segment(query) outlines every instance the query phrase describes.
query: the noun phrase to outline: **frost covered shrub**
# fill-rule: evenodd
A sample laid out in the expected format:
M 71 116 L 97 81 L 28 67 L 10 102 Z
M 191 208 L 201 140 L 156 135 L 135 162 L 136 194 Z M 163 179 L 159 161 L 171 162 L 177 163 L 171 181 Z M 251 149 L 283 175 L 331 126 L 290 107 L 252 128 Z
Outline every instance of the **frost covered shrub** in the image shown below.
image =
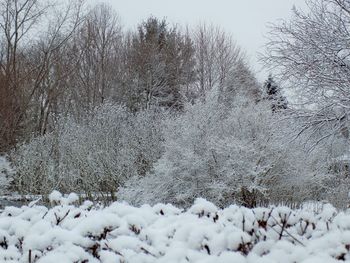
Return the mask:
M 313 199 L 322 200 L 332 193 L 330 186 L 325 185 L 326 181 L 335 182 L 327 172 L 327 163 L 322 161 L 328 154 L 312 154 L 304 152 L 301 141 L 289 143 L 290 127 L 297 125 L 290 120 L 282 121 L 279 113 L 272 113 L 270 105 L 266 102 L 256 103 L 239 98 L 230 104 L 218 102 L 217 97 L 214 92 L 204 100 L 185 107 L 184 112 L 170 114 L 148 110 L 132 113 L 122 107 L 109 104 L 101 105 L 85 122 L 78 122 L 71 118 L 61 118 L 55 131 L 42 137 L 32 139 L 29 143 L 21 145 L 11 154 L 17 173 L 14 179 L 14 188 L 21 193 L 47 194 L 56 189 L 66 193 L 73 192 L 115 197 L 115 192 L 119 189 L 118 197 L 134 204 L 169 202 L 182 206 L 188 206 L 197 197 L 203 197 L 221 206 L 225 206 L 234 202 L 248 206 L 252 206 L 267 201 L 277 202 L 281 201 L 298 202 Z
M 6 194 L 8 191 L 12 181 L 12 177 L 14 173 L 14 171 L 11 166 L 8 160 L 6 160 L 6 158 L 0 156 L 0 195 L 2 194 Z
M 53 133 L 41 137 L 32 139 L 30 143 L 21 145 L 16 151 L 12 153 L 12 158 L 13 162 L 16 167 L 16 175 L 14 179 L 14 188 L 21 193 L 26 193 L 39 194 L 43 190 L 55 188 L 55 183 L 57 183 L 57 163 L 53 155 L 53 150 L 55 146 Z
M 323 195 L 325 199 L 340 208 L 344 208 L 349 207 L 350 202 L 350 198 L 349 194 L 350 190 L 349 186 L 350 184 L 350 172 L 349 147 L 348 138 L 341 136 L 342 137 L 337 136 L 328 142 L 324 148 L 328 148 L 328 151 L 321 149 L 323 153 L 327 155 L 327 160 L 325 163 L 329 172 L 329 176 L 325 179 L 326 183 L 325 182 L 326 188 Z
M 289 196 L 290 201 L 304 201 L 306 200 L 327 201 L 340 208 L 345 208 L 349 202 L 348 196 L 350 179 L 347 172 L 335 169 L 340 159 L 347 158 L 348 148 L 348 140 L 342 136 L 333 136 L 327 137 L 330 130 L 326 129 L 318 133 L 312 131 L 308 131 L 301 134 L 299 140 L 293 141 L 288 148 L 289 159 L 294 164 L 292 168 L 297 169 L 301 174 L 296 181 L 294 178 L 287 178 L 278 196 L 282 197 Z M 305 149 L 306 153 L 301 150 L 299 149 Z M 321 141 L 320 138 L 326 138 Z M 296 128 L 300 131 L 302 129 Z
M 160 123 L 162 119 L 160 113 L 150 111 L 133 114 L 123 107 L 106 104 L 98 108 L 93 115 L 83 122 L 77 122 L 71 118 L 62 118 L 59 122 L 58 127 L 54 132 L 41 137 L 32 139 L 29 143 L 21 145 L 12 155 L 18 174 L 15 181 L 15 185 L 20 193 L 48 193 L 55 189 L 65 192 L 81 192 L 89 194 L 114 194 L 118 187 L 129 177 L 133 175 L 144 175 L 161 155 L 161 137 Z
M 297 198 L 301 201 L 309 198 L 299 193 L 307 193 L 313 183 L 310 177 L 311 172 L 305 154 L 297 148 L 286 144 L 286 132 L 282 129 L 285 124 L 279 120 L 278 115 L 272 113 L 268 104 L 260 103 L 236 104 L 231 108 L 227 108 L 213 97 L 193 105 L 188 105 L 184 113 L 168 120 L 166 124 L 164 135 L 165 141 L 165 152 L 155 165 L 153 171 L 148 176 L 141 178 L 131 178 L 119 192 L 120 198 L 137 205 L 144 203 L 168 202 L 182 206 L 188 206 L 196 197 L 203 197 L 221 206 L 225 206 L 235 202 L 254 207 L 259 201 L 287 198 Z

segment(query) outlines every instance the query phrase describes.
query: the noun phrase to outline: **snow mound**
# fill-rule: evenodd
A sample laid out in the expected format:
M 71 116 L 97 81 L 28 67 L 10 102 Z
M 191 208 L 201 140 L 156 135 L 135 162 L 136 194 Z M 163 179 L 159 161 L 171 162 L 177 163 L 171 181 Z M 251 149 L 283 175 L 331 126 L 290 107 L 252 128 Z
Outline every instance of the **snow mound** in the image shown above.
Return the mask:
M 51 209 L 33 204 L 19 208 L 6 207 L 0 215 L 0 262 L 35 262 L 42 263 L 71 262 L 107 263 L 128 262 L 159 262 L 170 263 L 174 262 L 219 263 L 236 262 L 240 263 L 279 262 L 291 263 L 296 262 L 350 262 L 350 211 L 338 211 L 329 204 L 325 204 L 319 212 L 312 212 L 307 209 L 293 210 L 286 207 L 257 208 L 251 209 L 234 205 L 220 210 L 213 204 L 203 199 L 199 199 L 187 210 L 182 210 L 168 204 L 158 204 L 154 206 L 145 205 L 139 208 L 116 202 L 106 207 L 95 206 L 90 202 L 86 202 L 80 206 L 77 205 L 78 196 L 74 194 L 65 197 L 57 191 L 50 195 L 50 202 L 54 205 Z

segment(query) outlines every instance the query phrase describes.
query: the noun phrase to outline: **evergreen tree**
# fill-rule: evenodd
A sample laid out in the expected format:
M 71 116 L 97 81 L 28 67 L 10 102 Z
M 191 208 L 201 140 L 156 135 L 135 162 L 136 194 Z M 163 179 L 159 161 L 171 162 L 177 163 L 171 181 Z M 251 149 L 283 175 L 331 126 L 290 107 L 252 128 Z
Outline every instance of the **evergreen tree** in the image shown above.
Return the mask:
M 138 27 L 138 32 L 133 35 L 130 53 L 130 65 L 135 86 L 133 91 L 136 103 L 136 109 L 140 109 L 149 108 L 156 105 L 167 108 L 182 108 L 182 89 L 190 83 L 194 81 L 194 47 L 189 37 L 183 34 L 175 27 L 170 28 L 165 20 L 159 20 L 153 17 L 152 16 Z
M 271 74 L 270 74 L 264 85 L 264 90 L 266 95 L 266 99 L 271 101 L 271 107 L 273 112 L 285 109 L 287 109 L 287 102 L 286 98 L 282 95 L 280 87 L 277 85 L 273 78 Z

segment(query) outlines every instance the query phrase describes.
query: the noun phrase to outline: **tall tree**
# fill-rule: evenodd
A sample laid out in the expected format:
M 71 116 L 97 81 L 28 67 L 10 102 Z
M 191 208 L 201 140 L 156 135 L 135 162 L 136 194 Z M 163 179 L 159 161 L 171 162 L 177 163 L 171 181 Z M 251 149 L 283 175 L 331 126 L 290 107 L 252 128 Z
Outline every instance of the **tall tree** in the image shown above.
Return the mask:
M 74 37 L 73 45 L 75 60 L 78 62 L 74 71 L 75 75 L 72 81 L 75 85 L 75 89 L 72 90 L 71 95 L 76 104 L 75 104 L 78 115 L 91 113 L 94 108 L 104 102 L 106 98 L 112 96 L 113 91 L 118 82 L 119 71 L 117 66 L 122 63 L 118 59 L 119 46 L 122 39 L 121 25 L 119 16 L 115 13 L 111 7 L 105 4 L 99 4 L 92 9 L 87 15 L 84 21 Z
M 21 89 L 25 83 L 29 81 L 26 70 L 23 68 L 26 64 L 23 48 L 23 43 L 27 34 L 29 34 L 40 18 L 41 18 L 47 7 L 41 7 L 38 0 L 4 0 L 0 2 L 0 68 L 0 76 L 1 80 L 0 89 L 0 142 L 0 151 L 14 145 L 20 133 L 22 122 L 25 118 L 26 106 L 30 99 L 26 98 L 27 93 L 23 93 Z
M 155 105 L 168 108 L 181 108 L 183 101 L 182 95 L 184 86 L 188 85 L 192 80 L 194 63 L 193 58 L 194 49 L 191 41 L 187 36 L 183 34 L 175 27 L 170 28 L 165 20 L 159 20 L 151 16 L 148 20 L 139 25 L 138 30 L 132 37 L 132 41 L 130 49 L 130 66 L 134 80 L 134 90 L 132 90 L 136 108 L 149 108 Z
M 224 32 L 221 28 L 205 24 L 200 24 L 194 31 L 193 35 L 195 47 L 196 71 L 196 80 L 195 85 L 197 96 L 205 97 L 206 93 L 214 88 L 218 88 L 223 100 L 232 101 L 233 97 L 240 94 L 244 97 L 249 94 L 250 96 L 255 97 L 258 93 L 258 85 L 254 75 L 245 62 L 244 52 L 240 48 L 233 40 L 231 36 Z

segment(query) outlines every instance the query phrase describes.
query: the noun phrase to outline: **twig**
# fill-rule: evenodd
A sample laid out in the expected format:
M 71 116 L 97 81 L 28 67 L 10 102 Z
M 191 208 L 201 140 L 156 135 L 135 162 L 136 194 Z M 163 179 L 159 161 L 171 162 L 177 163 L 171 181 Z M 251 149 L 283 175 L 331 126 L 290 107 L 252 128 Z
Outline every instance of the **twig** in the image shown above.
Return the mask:
M 271 217 L 275 220 L 276 224 L 282 228 L 287 235 L 288 235 L 294 240 L 298 243 L 305 247 L 305 245 L 290 233 L 285 229 L 284 229 L 278 221 L 274 218 L 275 217 L 271 215 Z M 278 233 L 275 229 L 274 230 Z
M 68 210 L 65 215 L 61 218 L 58 217 L 56 213 L 54 213 L 56 220 L 56 225 L 58 225 L 67 217 L 70 212 L 70 210 Z

